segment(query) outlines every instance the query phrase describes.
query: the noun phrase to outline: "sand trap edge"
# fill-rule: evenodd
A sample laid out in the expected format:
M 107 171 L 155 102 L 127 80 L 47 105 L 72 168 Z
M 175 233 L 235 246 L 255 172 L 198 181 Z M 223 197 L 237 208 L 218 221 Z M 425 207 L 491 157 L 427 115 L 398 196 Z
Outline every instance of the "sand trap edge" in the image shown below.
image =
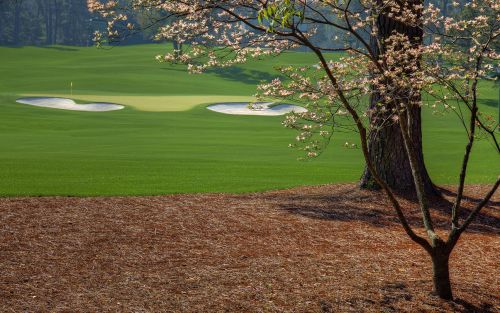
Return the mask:
M 112 103 L 100 102 L 85 104 L 77 104 L 74 100 L 66 98 L 50 97 L 25 97 L 16 99 L 17 103 L 40 107 L 67 110 L 74 111 L 97 112 L 106 112 L 120 110 L 125 108 L 125 106 L 117 104 Z
M 279 104 L 272 106 L 270 106 L 274 104 L 269 102 L 257 103 L 253 104 L 258 108 L 250 108 L 248 102 L 228 102 L 224 103 L 218 103 L 212 104 L 206 107 L 208 110 L 213 111 L 219 113 L 231 115 L 243 115 L 266 116 L 279 116 L 287 114 L 292 112 L 301 113 L 307 112 L 307 109 L 303 108 L 304 107 L 288 104 Z

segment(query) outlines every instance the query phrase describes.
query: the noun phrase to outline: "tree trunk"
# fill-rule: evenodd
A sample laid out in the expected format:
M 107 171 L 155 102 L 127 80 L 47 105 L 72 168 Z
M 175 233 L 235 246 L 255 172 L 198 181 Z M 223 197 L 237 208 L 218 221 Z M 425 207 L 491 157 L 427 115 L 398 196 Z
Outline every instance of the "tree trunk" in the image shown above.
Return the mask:
M 409 162 L 404 146 L 401 130 L 398 124 L 386 120 L 387 114 L 378 112 L 370 117 L 371 120 L 376 126 L 371 129 L 368 135 L 369 154 L 377 172 L 382 179 L 394 190 L 398 192 L 415 192 L 414 180 L 412 174 Z M 410 110 L 412 120 L 416 122 L 412 124 L 412 141 L 415 147 L 419 170 L 422 174 L 424 183 L 424 189 L 427 194 L 438 194 L 425 167 L 422 145 L 421 118 L 421 112 L 420 108 L 415 108 Z M 360 182 L 362 188 L 373 189 L 379 189 L 368 169 L 366 167 Z
M 368 135 L 369 154 L 379 176 L 395 191 L 401 193 L 415 193 L 414 182 L 408 158 L 404 146 L 400 126 L 390 119 L 390 114 L 386 112 L 380 112 L 378 104 L 380 97 L 375 89 L 370 100 L 370 120 L 372 126 Z M 377 21 L 378 33 L 371 38 L 371 47 L 377 57 L 383 57 L 384 51 L 383 42 L 394 31 L 405 34 L 411 38 L 417 44 L 422 44 L 423 34 L 420 28 L 406 25 L 396 21 L 381 13 Z M 430 194 L 438 194 L 429 176 L 425 166 L 422 145 L 421 116 L 421 109 L 417 107 L 409 110 L 414 122 L 411 131 L 411 135 L 418 161 L 418 167 L 423 177 L 425 193 Z M 366 166 L 360 182 L 361 188 L 374 189 L 379 188 Z M 415 5 L 423 4 L 423 0 L 414 0 Z
M 68 25 L 69 23 L 68 27 L 64 27 L 63 30 L 63 44 L 76 45 L 81 45 L 80 41 L 75 38 L 79 38 L 81 37 L 72 36 L 72 34 L 76 34 L 77 33 L 77 29 L 75 26 L 75 24 L 78 19 L 79 18 L 70 18 L 73 16 L 78 16 L 78 15 L 74 7 L 74 2 L 70 0 L 67 13 L 69 18 Z
M 179 58 L 182 54 L 182 45 L 184 45 L 177 40 L 175 38 L 172 42 L 173 44 L 174 54 L 176 58 Z
M 453 298 L 450 279 L 449 272 L 449 253 L 437 250 L 436 250 L 432 256 L 433 268 L 433 275 L 434 291 L 441 299 L 448 300 L 452 300 Z
M 7 36 L 7 34 L 3 27 L 4 15 L 3 17 L 5 9 L 4 8 L 4 3 L 0 1 L 0 45 L 4 44 L 4 41 Z
M 54 21 L 54 25 L 53 30 L 54 28 L 53 35 L 53 44 L 57 44 L 57 40 L 59 23 L 59 14 L 58 5 L 56 1 L 57 0 L 54 0 L 54 16 L 55 20 Z
M 45 12 L 46 34 L 46 45 L 51 45 L 52 41 L 52 17 L 51 15 L 52 11 L 50 6 L 50 2 L 45 1 L 44 4 L 45 8 Z
M 17 46 L 18 45 L 20 45 L 20 41 L 21 23 L 21 16 L 20 18 L 21 12 L 21 4 L 22 4 L 21 0 L 17 0 L 15 3 L 14 14 L 14 20 L 13 39 L 13 44 Z

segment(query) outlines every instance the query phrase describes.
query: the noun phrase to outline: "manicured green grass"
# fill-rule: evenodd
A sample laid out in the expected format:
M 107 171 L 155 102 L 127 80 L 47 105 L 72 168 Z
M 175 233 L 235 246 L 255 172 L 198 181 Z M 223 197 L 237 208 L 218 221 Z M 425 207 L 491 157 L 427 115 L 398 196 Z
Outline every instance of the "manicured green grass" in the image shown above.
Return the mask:
M 191 95 L 153 96 L 141 95 L 137 96 L 128 94 L 119 96 L 113 95 L 93 95 L 87 94 L 83 95 L 79 94 L 73 94 L 72 96 L 63 94 L 46 94 L 38 93 L 36 94 L 23 94 L 23 96 L 32 97 L 46 96 L 49 97 L 68 97 L 74 99 L 79 103 L 100 102 L 106 102 L 117 103 L 125 105 L 141 111 L 160 112 L 164 112 L 187 111 L 203 103 L 236 102 L 241 102 L 256 101 L 255 97 L 247 96 L 210 95 Z
M 253 62 L 241 67 L 216 71 L 201 75 L 190 75 L 181 67 L 155 63 L 154 56 L 167 48 L 163 44 L 114 48 L 108 51 L 91 48 L 58 47 L 50 48 L 1 48 L 0 109 L 0 195 L 128 195 L 201 192 L 243 192 L 283 188 L 301 185 L 356 181 L 360 176 L 363 164 L 360 150 L 343 148 L 344 141 L 357 142 L 356 133 L 338 133 L 324 155 L 313 161 L 297 161 L 299 153 L 286 147 L 293 140 L 295 133 L 282 127 L 280 117 L 235 116 L 219 114 L 205 109 L 206 105 L 219 99 L 226 101 L 250 98 L 255 92 L 255 86 L 262 78 L 267 80 L 277 75 L 271 67 L 278 64 L 312 64 L 314 56 L 304 53 L 292 53 L 263 62 Z M 436 183 L 456 183 L 466 135 L 454 116 L 434 116 L 427 110 L 424 114 L 424 140 L 426 163 Z M 108 96 L 130 106 L 121 111 L 101 113 L 67 111 L 25 106 L 14 102 L 19 95 L 69 95 L 70 81 L 74 84 L 75 99 L 101 101 Z M 486 183 L 492 181 L 500 171 L 499 157 L 489 142 L 484 140 L 477 143 L 471 165 L 468 183 Z M 497 90 L 485 82 L 483 89 L 483 107 L 495 116 Z

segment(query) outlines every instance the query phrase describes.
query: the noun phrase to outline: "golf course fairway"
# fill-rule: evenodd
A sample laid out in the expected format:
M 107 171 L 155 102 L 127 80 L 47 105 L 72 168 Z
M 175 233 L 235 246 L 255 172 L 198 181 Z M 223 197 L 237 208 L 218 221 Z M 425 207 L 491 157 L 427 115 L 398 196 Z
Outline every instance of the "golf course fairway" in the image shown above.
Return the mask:
M 345 148 L 345 142 L 358 143 L 357 133 L 337 132 L 324 154 L 311 161 L 297 161 L 301 153 L 287 147 L 294 141 L 296 133 L 281 126 L 282 117 L 230 115 L 216 113 L 205 108 L 212 103 L 253 101 L 258 82 L 272 79 L 278 75 L 273 67 L 286 64 L 311 65 L 315 62 L 313 54 L 300 52 L 285 54 L 277 58 L 251 63 L 238 67 L 210 71 L 201 75 L 189 75 L 182 65 L 158 64 L 153 57 L 169 48 L 165 45 L 149 45 L 117 47 L 105 50 L 92 47 L 0 48 L 0 55 L 4 61 L 0 66 L 0 113 L 2 120 L 0 129 L 0 196 L 70 195 L 74 196 L 117 195 L 152 195 L 174 193 L 215 192 L 248 192 L 297 186 L 357 181 L 361 175 L 363 164 L 361 150 Z M 467 134 L 453 113 L 434 114 L 431 109 L 423 108 L 424 151 L 427 166 L 435 184 L 456 184 Z M 63 97 L 85 102 L 107 102 L 125 105 L 123 110 L 104 112 L 80 112 L 30 106 L 16 103 L 20 97 Z M 467 183 L 488 183 L 493 181 L 500 168 L 499 155 L 487 139 L 477 141 L 470 165 Z M 497 87 L 491 82 L 482 82 L 481 87 L 481 109 L 497 117 Z

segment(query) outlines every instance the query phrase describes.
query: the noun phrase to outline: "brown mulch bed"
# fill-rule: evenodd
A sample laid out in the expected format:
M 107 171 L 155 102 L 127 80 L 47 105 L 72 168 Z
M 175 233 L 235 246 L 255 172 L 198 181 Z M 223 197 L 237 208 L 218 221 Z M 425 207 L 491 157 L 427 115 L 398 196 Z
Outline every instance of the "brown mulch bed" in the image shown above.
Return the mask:
M 217 194 L 177 195 L 150 197 L 111 197 L 89 198 L 54 197 L 0 199 L 0 312 L 342 312 L 500 312 L 499 264 L 500 196 L 496 195 L 469 232 L 464 235 L 452 256 L 451 272 L 456 302 L 444 302 L 431 295 L 431 261 L 424 251 L 406 237 L 381 193 L 358 190 L 353 184 L 295 188 L 290 190 L 240 195 Z M 434 217 L 445 232 L 449 204 L 446 200 L 434 200 Z M 467 186 L 468 206 L 481 198 L 488 186 Z M 419 211 L 412 199 L 402 200 L 414 225 L 419 227 Z M 445 188 L 447 199 L 453 196 L 452 188 Z

